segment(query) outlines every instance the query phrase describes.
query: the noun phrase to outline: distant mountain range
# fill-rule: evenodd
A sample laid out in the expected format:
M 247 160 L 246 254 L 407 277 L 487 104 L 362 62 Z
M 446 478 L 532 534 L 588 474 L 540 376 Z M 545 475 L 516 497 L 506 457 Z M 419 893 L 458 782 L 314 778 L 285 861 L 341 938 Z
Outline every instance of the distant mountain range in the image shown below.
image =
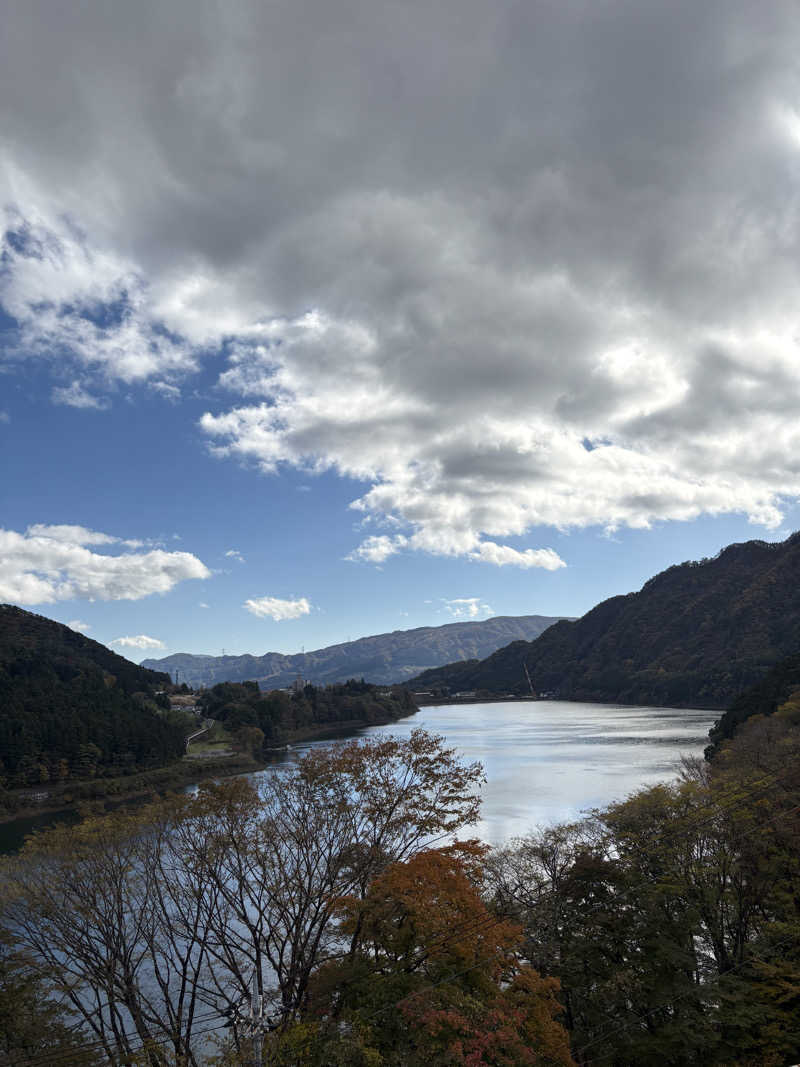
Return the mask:
M 422 673 L 411 682 L 415 688 L 449 687 L 452 691 L 477 689 L 494 692 L 526 693 L 526 667 L 537 691 L 549 691 L 564 699 L 634 703 L 667 706 L 727 707 L 740 692 L 760 680 L 779 660 L 800 650 L 800 534 L 795 534 L 780 544 L 756 540 L 729 546 L 712 559 L 675 565 L 649 580 L 640 591 L 604 601 L 580 619 L 556 623 L 534 641 L 516 641 L 478 662 L 457 662 Z
M 512 641 L 535 639 L 560 618 L 531 615 L 518 617 L 496 617 L 483 621 L 458 622 L 435 627 L 424 627 L 367 637 L 304 653 L 290 655 L 268 652 L 263 655 L 216 656 L 179 653 L 160 659 L 145 659 L 142 667 L 169 672 L 174 679 L 176 670 L 180 670 L 180 681 L 188 684 L 209 686 L 224 681 L 257 680 L 263 689 L 286 687 L 299 676 L 316 684 L 330 684 L 355 678 L 378 684 L 391 684 L 405 681 L 423 670 L 456 660 L 480 659 Z

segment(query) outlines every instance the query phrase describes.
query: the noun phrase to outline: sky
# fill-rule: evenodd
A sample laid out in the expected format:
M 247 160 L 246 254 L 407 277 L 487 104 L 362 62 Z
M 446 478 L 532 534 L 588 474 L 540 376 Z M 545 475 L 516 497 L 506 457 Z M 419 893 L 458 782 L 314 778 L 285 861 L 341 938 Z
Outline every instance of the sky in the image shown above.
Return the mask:
M 800 22 L 793 2 L 575 0 L 523 2 L 341 0 L 204 2 L 91 0 L 76 6 L 29 0 L 7 7 L 0 47 L 0 599 L 64 622 L 134 659 L 180 652 L 297 652 L 373 633 L 499 615 L 580 615 L 608 596 L 632 591 L 662 568 L 750 538 L 781 540 L 798 527 L 800 476 Z

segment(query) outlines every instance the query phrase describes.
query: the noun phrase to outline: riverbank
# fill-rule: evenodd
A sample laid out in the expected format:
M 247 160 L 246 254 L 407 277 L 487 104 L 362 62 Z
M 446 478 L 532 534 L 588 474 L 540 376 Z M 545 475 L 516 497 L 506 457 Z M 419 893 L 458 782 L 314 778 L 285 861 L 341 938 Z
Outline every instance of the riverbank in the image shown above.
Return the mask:
M 345 720 L 335 724 L 321 724 L 298 731 L 290 732 L 287 739 L 287 743 L 292 745 L 314 740 L 323 740 L 343 738 L 352 734 L 356 731 L 373 726 L 380 726 L 389 725 L 416 714 L 419 708 L 415 707 L 407 716 L 391 717 L 385 716 L 377 717 L 369 721 L 361 719 L 355 720 Z
M 554 698 L 527 695 L 523 696 L 504 695 L 489 695 L 470 697 L 455 696 L 451 697 L 415 697 L 419 707 L 428 706 L 500 703 L 549 701 Z
M 0 826 L 50 815 L 56 816 L 86 809 L 102 812 L 106 806 L 115 807 L 121 803 L 138 801 L 198 784 L 211 778 L 217 779 L 264 770 L 274 762 L 274 757 L 284 754 L 287 747 L 309 741 L 343 739 L 364 728 L 392 724 L 400 719 L 381 717 L 373 720 L 348 720 L 333 724 L 319 724 L 287 733 L 287 744 L 269 751 L 272 758 L 258 760 L 244 754 L 197 757 L 186 756 L 179 762 L 132 775 L 115 778 L 98 778 L 67 782 L 40 792 L 46 795 L 40 800 L 25 801 L 37 795 L 33 789 L 12 790 L 6 795 L 20 801 L 20 806 L 14 811 L 0 807 Z M 408 713 L 414 715 L 418 709 Z
M 202 761 L 192 759 L 117 778 L 99 778 L 68 782 L 49 790 L 42 800 L 25 803 L 28 798 L 34 796 L 31 790 L 11 791 L 8 795 L 21 803 L 17 810 L 0 809 L 0 825 L 41 815 L 57 814 L 91 805 L 99 807 L 106 801 L 116 804 L 121 801 L 142 799 L 150 795 L 167 792 L 200 782 L 210 777 L 220 777 L 263 769 L 265 764 L 244 755 L 230 757 L 209 758 Z

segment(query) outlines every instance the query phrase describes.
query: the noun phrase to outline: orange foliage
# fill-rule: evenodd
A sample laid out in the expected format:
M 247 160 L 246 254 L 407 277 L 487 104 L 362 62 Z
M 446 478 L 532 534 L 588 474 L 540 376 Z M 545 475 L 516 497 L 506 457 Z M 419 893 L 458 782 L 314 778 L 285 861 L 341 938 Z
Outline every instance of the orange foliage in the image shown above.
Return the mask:
M 345 931 L 359 939 L 361 956 L 371 962 L 371 988 L 383 978 L 393 990 L 399 974 L 407 979 L 405 996 L 382 1010 L 401 1013 L 409 1039 L 406 1063 L 439 1062 L 473 1067 L 477 1065 L 572 1065 L 566 1032 L 557 1020 L 560 1007 L 556 998 L 558 981 L 544 978 L 518 961 L 522 935 L 520 928 L 493 915 L 477 891 L 486 847 L 475 841 L 422 852 L 405 862 L 393 864 L 374 880 L 365 899 L 342 901 Z

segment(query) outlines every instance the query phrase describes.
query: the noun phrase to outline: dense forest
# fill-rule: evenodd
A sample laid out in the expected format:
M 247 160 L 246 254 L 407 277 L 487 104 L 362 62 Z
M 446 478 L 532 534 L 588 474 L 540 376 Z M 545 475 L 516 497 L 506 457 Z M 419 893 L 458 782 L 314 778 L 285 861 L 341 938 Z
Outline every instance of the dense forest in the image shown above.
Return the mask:
M 249 729 L 260 731 L 263 737 L 250 739 L 250 747 L 274 747 L 313 727 L 356 722 L 365 725 L 392 721 L 416 711 L 416 705 L 406 689 L 389 690 L 351 679 L 345 683 L 321 687 L 309 683 L 293 691 L 277 690 L 262 693 L 256 682 L 222 683 L 201 692 L 197 701 L 206 716 L 223 722 L 227 728 L 238 735 Z
M 184 750 L 185 724 L 170 717 L 167 698 L 158 692 L 171 683 L 169 677 L 139 667 L 101 645 L 59 623 L 9 605 L 0 605 L 0 752 L 2 759 L 0 777 L 9 787 L 105 774 L 120 774 L 178 759 Z
M 748 720 L 756 716 L 771 716 L 782 706 L 788 707 L 794 694 L 800 690 L 800 654 L 794 654 L 781 661 L 759 682 L 738 696 L 712 728 L 709 735 L 711 744 L 706 751 L 707 758 L 712 759 L 726 739 L 732 738 L 740 727 Z
M 516 641 L 480 662 L 458 663 L 425 672 L 410 683 L 414 689 L 480 690 L 523 694 L 529 691 L 525 671 L 526 665 L 535 688 L 563 699 L 718 708 L 727 708 L 738 694 L 761 679 L 771 667 L 800 647 L 800 534 L 778 544 L 755 541 L 728 546 L 715 558 L 673 566 L 648 581 L 639 592 L 607 599 L 578 620 L 557 622 L 533 642 Z

